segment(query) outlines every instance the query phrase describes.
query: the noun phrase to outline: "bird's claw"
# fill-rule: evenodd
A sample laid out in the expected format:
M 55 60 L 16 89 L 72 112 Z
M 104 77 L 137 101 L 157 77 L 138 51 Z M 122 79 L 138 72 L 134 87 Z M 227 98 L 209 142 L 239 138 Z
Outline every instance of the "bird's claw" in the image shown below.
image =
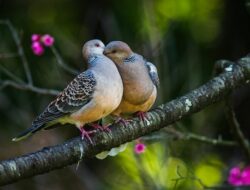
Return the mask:
M 116 119 L 115 123 L 118 124 L 116 123 L 121 123 L 126 126 L 127 125 L 134 120 L 129 119 L 125 119 L 121 117 L 117 118 L 119 119 Z
M 103 127 L 100 125 L 96 123 L 92 123 L 94 124 L 89 125 L 95 129 L 103 130 Z
M 111 125 L 104 125 L 102 128 L 103 131 L 111 132 L 111 129 L 108 127 Z
M 91 128 L 92 127 L 96 129 L 100 129 L 98 130 L 110 132 L 111 130 L 109 128 L 110 125 L 106 125 L 102 126 L 98 124 L 91 124 Z
M 149 123 L 149 122 L 146 117 L 146 113 L 141 111 L 137 112 L 136 114 L 140 119 L 142 121 L 148 125 Z
M 93 142 L 90 136 L 90 134 L 97 132 L 95 130 L 89 131 L 87 131 L 82 128 L 80 129 L 81 133 L 81 136 L 82 140 L 86 137 L 92 145 L 93 143 Z

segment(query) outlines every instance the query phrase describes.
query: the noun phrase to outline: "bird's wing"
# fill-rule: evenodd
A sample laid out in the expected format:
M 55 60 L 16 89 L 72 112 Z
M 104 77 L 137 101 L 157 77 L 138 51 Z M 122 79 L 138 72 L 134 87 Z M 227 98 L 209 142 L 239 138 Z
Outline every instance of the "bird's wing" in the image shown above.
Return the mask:
M 139 54 L 135 53 L 134 56 L 135 54 L 134 58 L 135 56 L 138 60 L 142 60 L 146 66 L 151 79 L 154 85 L 155 85 L 158 89 L 160 84 L 158 73 L 156 66 L 152 63 L 147 61 L 144 57 Z
M 17 141 L 22 139 L 44 128 L 46 128 L 45 124 L 61 117 L 77 111 L 91 100 L 93 95 L 96 83 L 96 80 L 93 74 L 90 70 L 88 70 L 78 75 L 62 92 L 58 95 L 56 99 L 49 104 L 42 114 L 41 114 L 33 121 L 32 126 L 33 127 L 29 128 L 22 133 L 17 137 L 13 139 L 13 141 Z
M 157 88 L 159 88 L 160 83 L 158 74 L 156 66 L 152 63 L 145 60 L 145 63 L 147 67 L 150 77 L 152 81 Z

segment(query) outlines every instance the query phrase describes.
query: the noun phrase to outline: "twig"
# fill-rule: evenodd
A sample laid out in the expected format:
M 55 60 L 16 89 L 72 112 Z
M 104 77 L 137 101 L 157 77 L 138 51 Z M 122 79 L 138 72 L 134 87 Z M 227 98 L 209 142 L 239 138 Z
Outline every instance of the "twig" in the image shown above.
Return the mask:
M 224 146 L 239 146 L 239 144 L 238 143 L 234 141 L 230 141 L 224 140 L 221 138 L 216 138 L 218 139 L 211 138 L 197 134 L 189 132 L 183 132 L 179 131 L 172 127 L 167 127 L 169 128 L 165 128 L 164 131 L 173 135 L 177 138 L 181 140 L 191 140 L 198 141 L 204 143 L 215 145 Z
M 229 146 L 231 147 L 240 146 L 237 141 L 232 141 L 224 140 L 221 138 L 220 137 L 216 139 L 215 138 L 211 138 L 197 134 L 189 132 L 183 132 L 176 129 L 172 127 L 168 127 L 164 129 L 163 132 L 158 133 L 147 136 L 142 137 L 141 139 L 146 141 L 157 140 L 162 140 L 167 139 L 170 135 L 174 136 L 172 138 L 179 140 L 183 140 L 188 141 L 192 140 L 197 141 L 203 143 L 219 146 Z
M 231 92 L 229 92 L 227 97 L 225 99 L 225 113 L 233 134 L 238 142 L 240 146 L 243 150 L 249 161 L 250 161 L 250 152 L 249 143 L 248 141 L 241 130 L 240 125 L 237 119 L 234 111 L 233 106 L 231 102 Z M 220 73 L 224 71 L 229 72 L 229 73 L 234 71 L 234 70 L 238 65 L 230 61 L 226 60 L 220 60 L 218 61 L 217 61 L 215 66 L 214 69 L 214 73 L 216 74 Z M 243 58 L 238 62 L 240 63 L 247 64 L 245 63 L 249 61 L 249 55 L 244 58 Z M 248 83 L 249 81 L 250 80 L 246 80 L 245 83 Z M 233 76 L 232 74 L 232 78 L 233 80 Z M 249 70 L 249 65 L 248 68 Z
M 173 190 L 174 188 L 174 190 L 176 189 L 179 182 L 179 181 L 184 180 L 190 179 L 191 180 L 196 181 L 204 188 L 202 189 L 207 189 L 208 187 L 203 183 L 201 179 L 195 176 L 192 172 L 188 171 L 187 176 L 183 176 L 180 171 L 180 167 L 178 165 L 177 168 L 176 172 L 178 176 L 178 178 L 174 179 L 171 180 L 176 182 L 175 183 Z M 191 176 L 189 174 L 190 172 Z
M 230 96 L 226 98 L 225 108 L 226 116 L 230 126 L 231 126 L 232 132 L 236 139 L 239 143 L 241 145 L 240 147 L 242 148 L 246 155 L 248 159 L 249 162 L 250 160 L 250 152 L 249 143 L 245 137 L 242 131 L 241 130 L 240 125 L 237 119 L 234 111 L 233 108 L 231 101 Z
M 12 73 L 4 67 L 1 65 L 0 64 L 0 69 L 8 76 L 15 81 L 20 83 L 23 84 L 24 84 L 24 81 Z
M 56 60 L 58 64 L 58 65 L 71 74 L 76 75 L 80 73 L 76 70 L 70 67 L 66 64 L 64 62 L 61 56 L 58 52 L 56 48 L 53 46 L 51 46 L 51 49 L 56 58 Z
M 217 139 L 209 138 L 205 136 L 198 135 L 193 133 L 187 133 L 186 138 L 186 140 L 193 140 L 201 142 L 210 144 L 214 145 L 227 146 L 239 146 L 239 144 L 237 142 L 233 141 L 229 141 L 223 140 L 220 138 Z
M 244 185 L 235 187 L 230 185 L 213 186 L 210 187 L 203 183 L 203 182 L 200 178 L 196 177 L 189 169 L 187 176 L 183 176 L 180 172 L 179 170 L 179 166 L 177 166 L 177 171 L 178 178 L 174 179 L 171 179 L 175 182 L 174 187 L 173 189 L 175 190 L 177 188 L 179 181 L 184 180 L 192 180 L 198 182 L 198 184 L 203 188 L 201 189 L 208 190 L 238 190 L 238 189 L 243 190 L 249 190 L 249 186 Z
M 0 90 L 9 86 L 22 90 L 30 91 L 41 94 L 48 95 L 58 95 L 59 93 L 59 91 L 52 89 L 46 89 L 33 86 L 34 85 L 24 84 L 25 83 L 21 84 L 10 80 L 3 80 L 5 81 L 0 81 Z
M 13 57 L 18 56 L 21 58 L 25 72 L 28 82 L 27 84 L 21 79 L 2 66 L 0 64 L 0 69 L 8 76 L 14 81 L 8 80 L 0 81 L 0 89 L 4 89 L 4 88 L 9 86 L 22 90 L 26 90 L 46 95 L 58 95 L 59 91 L 52 89 L 46 89 L 34 86 L 33 83 L 31 74 L 27 59 L 24 53 L 24 51 L 18 34 L 16 30 L 9 20 L 0 20 L 0 24 L 2 24 L 6 25 L 9 29 L 12 35 L 14 41 L 17 47 L 18 52 L 16 55 L 15 53 L 9 54 L 0 54 L 0 58 L 9 58 Z M 57 54 L 57 58 L 60 60 L 59 63 L 64 65 L 61 58 L 59 54 Z
M 21 41 L 19 37 L 18 33 L 12 24 L 9 20 L 0 20 L 0 24 L 5 24 L 9 29 L 12 35 L 14 41 L 17 47 L 18 53 L 18 54 L 20 57 L 23 64 L 24 69 L 28 82 L 29 85 L 32 85 L 33 83 L 33 82 L 30 69 L 28 63 L 27 59 L 24 52 Z
M 232 90 L 243 84 L 250 79 L 250 57 L 244 57 L 239 61 L 239 65 L 236 65 L 232 72 L 225 71 L 205 84 L 183 96 L 163 105 L 159 106 L 150 112 L 147 112 L 145 117 L 150 123 L 144 123 L 138 118 L 133 118 L 133 120 L 130 124 L 125 126 L 121 123 L 113 124 L 110 128 L 110 132 L 104 131 L 100 131 L 92 135 L 93 144 L 86 140 L 83 140 L 79 137 L 68 141 L 60 145 L 48 147 L 36 152 L 0 162 L 0 185 L 12 183 L 18 180 L 44 173 L 78 162 L 81 154 L 83 159 L 93 156 L 103 151 L 107 150 L 151 133 L 169 125 L 187 116 L 202 110 L 213 103 L 223 100 L 228 94 Z
M 16 53 L 0 53 L 0 59 L 13 58 L 20 56 Z

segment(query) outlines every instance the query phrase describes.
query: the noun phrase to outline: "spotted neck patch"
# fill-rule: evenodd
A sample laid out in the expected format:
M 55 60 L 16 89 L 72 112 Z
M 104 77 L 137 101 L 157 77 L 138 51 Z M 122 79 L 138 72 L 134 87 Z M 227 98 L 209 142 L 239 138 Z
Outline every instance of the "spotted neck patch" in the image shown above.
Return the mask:
M 135 55 L 131 55 L 130 57 L 124 59 L 123 62 L 126 63 L 134 62 L 136 60 L 136 56 Z

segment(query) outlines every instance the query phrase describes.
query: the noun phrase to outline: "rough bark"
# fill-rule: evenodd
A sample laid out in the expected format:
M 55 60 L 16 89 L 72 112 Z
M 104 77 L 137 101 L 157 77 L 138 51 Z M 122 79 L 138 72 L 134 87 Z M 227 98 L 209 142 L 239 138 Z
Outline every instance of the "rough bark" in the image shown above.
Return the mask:
M 181 119 L 185 116 L 187 116 L 197 112 L 216 102 L 223 100 L 230 92 L 239 86 L 249 82 L 250 76 L 250 57 L 244 57 L 235 63 L 224 61 L 217 63 L 217 69 L 221 69 L 222 73 L 213 78 L 205 84 L 183 96 L 160 106 L 149 112 L 147 114 L 148 123 L 140 121 L 138 118 L 134 118 L 132 123 L 126 126 L 122 124 L 114 124 L 111 128 L 111 132 L 99 132 L 92 136 L 93 144 L 91 144 L 86 140 L 82 140 L 79 138 L 75 138 L 60 145 L 43 148 L 42 150 L 29 154 L 3 161 L 0 162 L 0 185 L 12 183 L 21 179 L 45 173 L 78 162 L 80 157 L 85 158 L 93 156 L 100 152 L 133 140 L 158 130 Z

